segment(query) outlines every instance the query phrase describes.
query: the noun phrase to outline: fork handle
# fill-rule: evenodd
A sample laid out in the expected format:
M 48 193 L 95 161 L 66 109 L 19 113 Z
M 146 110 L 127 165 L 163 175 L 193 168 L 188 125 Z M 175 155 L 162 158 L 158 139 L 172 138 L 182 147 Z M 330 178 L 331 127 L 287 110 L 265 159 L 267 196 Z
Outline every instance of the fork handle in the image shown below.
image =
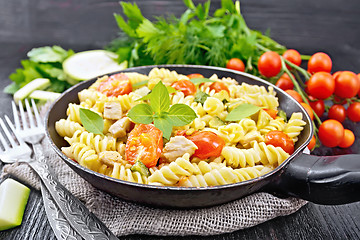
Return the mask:
M 46 163 L 41 144 L 33 144 L 36 161 L 30 161 L 29 164 L 37 173 L 53 198 L 60 210 L 73 228 L 85 239 L 118 239 L 99 219 L 86 208 L 84 204 L 67 190 L 56 178 L 50 171 L 48 166 Z

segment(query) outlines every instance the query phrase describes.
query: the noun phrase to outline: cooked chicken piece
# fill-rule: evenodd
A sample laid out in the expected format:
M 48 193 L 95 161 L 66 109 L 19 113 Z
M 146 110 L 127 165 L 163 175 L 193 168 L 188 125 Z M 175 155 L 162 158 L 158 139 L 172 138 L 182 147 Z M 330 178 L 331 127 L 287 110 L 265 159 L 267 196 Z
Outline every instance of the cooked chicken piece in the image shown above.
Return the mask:
M 121 119 L 122 115 L 122 108 L 120 102 L 116 101 L 109 101 L 104 104 L 104 115 L 103 113 L 104 118 L 108 119 L 112 119 L 116 120 Z
M 170 162 L 174 161 L 178 158 L 183 156 L 186 152 L 190 154 L 190 156 L 194 153 L 197 148 L 197 147 L 194 143 L 183 136 L 177 136 L 170 138 L 169 142 L 165 144 L 165 146 L 163 150 L 163 156 Z
M 102 163 L 107 165 L 110 166 L 114 166 L 114 163 L 119 162 L 117 163 L 122 163 L 126 164 L 126 163 L 121 156 L 119 152 L 115 151 L 104 151 L 99 153 L 99 158 Z
M 108 131 L 116 138 L 120 138 L 126 136 L 127 131 L 129 131 L 131 122 L 129 121 L 131 120 L 127 117 L 125 117 L 118 120 L 113 124 L 111 126 Z

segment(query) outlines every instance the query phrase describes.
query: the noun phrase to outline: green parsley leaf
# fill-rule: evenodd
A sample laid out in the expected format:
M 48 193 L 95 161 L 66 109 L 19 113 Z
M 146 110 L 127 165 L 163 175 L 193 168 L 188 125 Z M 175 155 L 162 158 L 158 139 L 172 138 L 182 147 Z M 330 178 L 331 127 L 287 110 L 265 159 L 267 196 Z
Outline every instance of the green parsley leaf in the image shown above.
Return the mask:
M 209 82 L 214 82 L 216 81 L 206 78 L 194 78 L 190 79 L 190 80 L 193 84 L 198 85 L 202 83 Z
M 130 110 L 127 115 L 133 122 L 138 123 L 149 124 L 153 122 L 153 112 L 151 108 L 148 104 L 142 103 L 144 104 L 139 104 L 130 109 Z
M 163 132 L 163 137 L 167 139 L 169 139 L 171 135 L 173 124 L 172 126 L 172 122 L 166 115 L 164 116 L 154 117 L 154 125 Z
M 210 95 L 209 95 L 206 93 L 201 91 L 197 91 L 197 93 L 195 95 L 194 101 L 199 103 L 204 104 L 204 103 L 206 100 Z
M 98 114 L 88 109 L 80 108 L 79 111 L 80 119 L 82 124 L 87 131 L 92 133 L 97 134 L 103 135 L 104 123 L 103 118 Z
M 44 63 L 49 62 L 62 62 L 69 56 L 69 52 L 58 46 L 49 47 L 51 46 L 47 46 L 45 47 L 35 48 L 28 52 L 28 54 L 27 54 L 31 61 L 36 62 L 40 62 Z
M 172 121 L 171 122 L 173 126 L 183 126 L 188 124 L 192 122 L 197 116 L 193 109 L 190 107 L 184 104 L 174 104 L 170 109 L 168 113 L 167 118 Z
M 242 119 L 250 116 L 258 112 L 258 111 L 262 108 L 255 105 L 246 103 L 242 103 L 244 104 L 241 104 L 231 111 L 227 116 L 225 120 L 228 121 L 238 121 Z
M 3 91 L 5 92 L 3 93 L 13 94 L 18 90 L 21 88 L 14 82 L 5 87 Z
M 150 105 L 153 110 L 155 113 L 159 113 L 168 111 L 170 104 L 170 99 L 168 91 L 164 84 L 160 81 L 159 81 L 152 90 L 152 91 L 150 94 Z

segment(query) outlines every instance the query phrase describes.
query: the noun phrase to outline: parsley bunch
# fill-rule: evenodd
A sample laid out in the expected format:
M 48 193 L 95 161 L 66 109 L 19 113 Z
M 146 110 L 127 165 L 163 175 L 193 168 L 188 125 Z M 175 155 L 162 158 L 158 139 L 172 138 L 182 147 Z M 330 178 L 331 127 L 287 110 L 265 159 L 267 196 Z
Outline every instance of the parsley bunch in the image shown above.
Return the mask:
M 121 2 L 124 17 L 119 14 L 114 14 L 116 20 L 119 27 L 122 31 L 119 38 L 113 41 L 107 48 L 115 52 L 119 55 L 119 63 L 127 59 L 130 67 L 135 66 L 155 64 L 186 64 L 211 65 L 225 67 L 228 59 L 235 57 L 242 59 L 246 64 L 246 71 L 258 75 L 257 68 L 257 60 L 265 50 L 271 50 L 280 53 L 284 52 L 286 48 L 260 32 L 249 29 L 240 11 L 240 5 L 239 1 L 234 2 L 231 0 L 222 0 L 221 4 L 221 8 L 216 10 L 211 17 L 209 13 L 210 5 L 210 1 L 196 6 L 191 0 L 184 0 L 185 5 L 189 8 L 178 18 L 172 16 L 167 18 L 163 17 L 158 17 L 156 21 L 152 22 L 145 18 L 136 4 Z

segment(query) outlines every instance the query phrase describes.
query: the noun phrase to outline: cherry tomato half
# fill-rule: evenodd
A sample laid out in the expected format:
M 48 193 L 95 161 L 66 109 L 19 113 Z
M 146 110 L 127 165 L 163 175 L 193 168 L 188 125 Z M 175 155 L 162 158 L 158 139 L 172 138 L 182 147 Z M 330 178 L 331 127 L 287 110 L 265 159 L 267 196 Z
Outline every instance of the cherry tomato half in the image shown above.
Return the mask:
M 299 103 L 304 107 L 306 111 L 309 115 L 312 121 L 314 118 L 314 116 L 312 108 L 307 104 L 303 102 Z
M 266 77 L 273 77 L 280 73 L 282 67 L 281 64 L 281 58 L 279 54 L 275 52 L 271 51 L 268 51 L 261 55 L 258 61 L 258 69 L 261 74 Z
M 287 93 L 297 101 L 300 103 L 303 102 L 301 95 L 297 92 L 294 90 L 290 89 L 285 91 Z
M 334 119 L 342 123 L 345 120 L 346 116 L 346 111 L 343 105 L 335 104 L 329 109 L 328 114 L 328 118 L 330 119 Z
M 318 135 L 321 142 L 324 146 L 331 147 L 335 147 L 339 145 L 343 138 L 344 134 L 344 129 L 342 125 L 339 121 L 332 119 L 328 119 L 321 124 L 319 128 Z
M 296 50 L 292 49 L 290 49 L 286 50 L 283 54 L 283 57 L 290 62 L 298 66 L 302 65 L 301 64 L 301 57 L 300 53 Z M 290 68 L 289 66 L 288 68 Z
M 198 131 L 200 132 L 195 132 L 191 135 L 186 137 L 190 140 L 198 147 L 193 155 L 193 156 L 197 157 L 201 159 L 206 159 L 210 157 L 217 157 L 221 155 L 221 152 L 224 146 L 225 146 L 225 142 L 221 137 L 214 133 L 209 131 Z
M 313 135 L 307 147 L 308 147 L 309 150 L 311 150 L 315 147 L 316 143 L 316 139 L 314 135 Z
M 129 134 L 128 139 L 126 144 L 125 159 L 134 165 L 136 161 L 140 161 L 149 168 L 156 166 L 158 160 L 160 156 L 162 151 L 163 145 L 162 131 L 152 125 L 148 124 L 138 124 Z
M 196 93 L 196 88 L 195 84 L 188 80 L 181 80 L 174 82 L 171 86 L 177 90 L 179 90 L 184 93 L 185 96 L 192 95 Z
M 285 133 L 281 131 L 279 131 L 275 130 L 277 131 L 272 131 L 268 132 L 265 136 L 265 143 L 268 145 L 272 145 L 276 147 L 280 147 L 286 152 L 290 154 L 292 154 L 294 151 L 294 143 L 292 139 Z
M 355 102 L 351 104 L 350 105 L 347 110 L 347 114 L 349 119 L 354 122 L 359 122 L 360 120 L 360 102 Z
M 264 109 L 262 110 L 266 111 L 274 120 L 277 116 L 278 111 L 274 109 Z
M 326 72 L 318 72 L 313 75 L 312 75 L 307 83 L 307 89 L 310 95 L 318 99 L 325 99 L 329 97 L 334 93 L 335 89 L 335 81 L 331 74 L 330 74 Z
M 311 56 L 311 57 L 308 62 L 308 71 L 312 74 L 317 72 L 321 72 L 321 71 L 329 73 L 331 72 L 332 65 L 332 61 L 330 57 L 325 53 L 321 52 L 318 52 Z
M 102 81 L 98 87 L 98 91 L 105 94 L 109 97 L 110 96 L 116 96 L 128 94 L 132 91 L 132 87 L 131 83 L 129 79 L 126 74 L 120 73 L 119 74 L 115 74 L 110 76 L 109 78 L 104 81 Z
M 238 58 L 232 58 L 227 62 L 226 67 L 226 68 L 235 70 L 244 72 L 245 70 L 245 66 L 242 60 Z
M 294 88 L 294 84 L 293 83 L 288 75 L 289 74 L 284 73 L 277 81 L 275 85 L 281 89 L 285 91 L 286 90 L 292 89 Z
M 208 87 L 212 90 L 215 90 L 215 92 L 221 92 L 219 91 L 224 90 L 228 92 L 229 94 L 230 92 L 227 86 L 222 82 L 215 82 L 213 83 Z
M 356 74 L 352 72 L 348 71 L 342 71 L 335 79 L 335 89 L 334 94 L 340 97 L 341 98 L 351 98 L 355 96 L 358 94 L 360 87 L 360 82 Z
M 186 76 L 191 79 L 194 78 L 203 78 L 205 77 L 201 74 L 197 73 L 192 73 L 194 74 L 190 74 Z
M 312 101 L 309 101 L 309 103 L 311 107 L 317 115 L 319 117 L 321 117 L 323 114 L 325 110 L 325 105 L 323 100 L 316 100 L 314 97 L 310 96 L 309 95 L 309 99 Z M 314 101 L 315 100 L 317 101 Z
M 351 146 L 354 143 L 355 139 L 354 133 L 350 130 L 348 129 L 344 129 L 344 136 L 342 140 L 339 144 L 339 147 L 343 148 L 347 148 Z

